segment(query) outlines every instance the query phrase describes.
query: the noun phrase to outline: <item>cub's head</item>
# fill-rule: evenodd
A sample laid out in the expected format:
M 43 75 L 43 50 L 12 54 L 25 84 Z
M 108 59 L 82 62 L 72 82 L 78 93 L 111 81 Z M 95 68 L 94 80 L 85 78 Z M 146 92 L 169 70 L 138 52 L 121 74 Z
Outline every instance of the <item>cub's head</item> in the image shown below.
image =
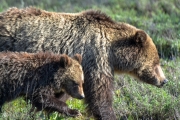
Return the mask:
M 125 40 L 120 40 L 113 43 L 114 44 L 113 48 L 114 56 L 114 60 L 112 61 L 118 61 L 114 63 L 115 72 L 120 73 L 126 73 L 131 75 L 137 78 L 142 81 L 159 87 L 165 84 L 167 81 L 162 70 L 160 65 L 160 61 L 156 47 L 153 42 L 152 40 L 144 31 L 140 30 L 136 30 L 133 36 L 123 39 Z
M 85 96 L 83 90 L 84 76 L 82 68 L 81 64 L 80 66 L 82 60 L 82 56 L 78 54 L 77 54 L 72 58 L 71 58 L 65 55 L 61 58 L 61 63 L 62 67 L 66 70 L 65 71 L 62 76 L 63 81 L 62 84 L 62 89 L 68 94 L 75 98 L 79 99 L 83 99 Z

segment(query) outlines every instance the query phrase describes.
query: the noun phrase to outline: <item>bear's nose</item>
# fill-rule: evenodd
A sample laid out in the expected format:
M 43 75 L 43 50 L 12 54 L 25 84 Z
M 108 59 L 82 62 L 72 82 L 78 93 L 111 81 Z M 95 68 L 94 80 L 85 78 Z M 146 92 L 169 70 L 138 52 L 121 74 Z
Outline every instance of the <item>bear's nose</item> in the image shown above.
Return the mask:
M 161 87 L 162 86 L 168 82 L 168 80 L 166 79 L 161 83 Z
M 79 99 L 84 99 L 85 97 L 84 92 L 82 95 L 81 93 L 81 98 Z

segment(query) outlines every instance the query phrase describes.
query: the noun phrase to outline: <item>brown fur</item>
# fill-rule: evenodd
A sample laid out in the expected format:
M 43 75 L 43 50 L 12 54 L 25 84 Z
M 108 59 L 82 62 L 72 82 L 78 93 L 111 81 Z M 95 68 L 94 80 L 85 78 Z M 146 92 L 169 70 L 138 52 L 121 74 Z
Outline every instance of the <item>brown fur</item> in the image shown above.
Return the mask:
M 48 52 L 43 53 L 43 52 L 36 53 L 16 52 L 1 52 L 0 55 L 0 93 L 0 109 L 4 103 L 15 99 L 20 96 L 24 96 L 29 99 L 30 99 L 33 106 L 37 107 L 37 110 L 45 110 L 49 112 L 57 111 L 65 114 L 71 116 L 76 116 L 81 114 L 76 110 L 71 109 L 62 101 L 58 100 L 55 96 L 55 94 L 60 93 L 67 93 L 73 97 L 80 99 L 84 98 L 84 94 L 82 88 L 83 80 L 83 76 L 82 78 L 83 73 L 82 69 L 80 65 L 81 56 L 77 54 L 74 56 L 76 60 L 71 58 L 66 55 L 61 55 L 55 54 Z
M 82 65 L 85 76 L 84 91 L 86 96 L 85 100 L 88 105 L 89 112 L 93 114 L 96 119 L 111 120 L 116 119 L 112 106 L 113 77 L 115 72 L 122 73 L 126 73 L 135 77 L 142 81 L 159 87 L 167 81 L 164 76 L 160 66 L 158 52 L 152 40 L 146 32 L 126 23 L 116 22 L 105 14 L 98 11 L 85 11 L 78 13 L 60 13 L 50 12 L 33 8 L 20 9 L 14 8 L 0 14 L 0 50 L 23 51 L 35 52 L 38 51 L 51 50 L 56 53 L 65 53 L 72 56 L 76 53 L 82 54 Z

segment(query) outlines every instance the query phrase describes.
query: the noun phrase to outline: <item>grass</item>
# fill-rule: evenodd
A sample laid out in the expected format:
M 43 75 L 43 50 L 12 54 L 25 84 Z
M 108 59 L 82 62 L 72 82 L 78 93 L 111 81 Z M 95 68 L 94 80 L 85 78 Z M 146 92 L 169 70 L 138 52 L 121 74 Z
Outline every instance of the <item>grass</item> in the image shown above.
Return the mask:
M 113 19 L 117 21 L 126 22 L 146 31 L 152 38 L 158 49 L 159 53 L 161 57 L 161 62 L 163 70 L 166 76 L 169 80 L 168 84 L 162 88 L 157 88 L 153 86 L 138 82 L 133 78 L 127 75 L 115 76 L 114 107 L 115 112 L 118 119 L 123 120 L 127 119 L 130 120 L 142 120 L 146 119 L 153 120 L 176 120 L 180 119 L 180 105 L 179 101 L 180 97 L 180 77 L 179 73 L 180 69 L 180 13 L 180 0 L 171 0 L 167 1 L 161 0 L 103 0 L 99 1 L 91 0 L 52 0 L 54 1 L 46 0 L 41 0 L 37 1 L 33 0 L 0 0 L 0 11 L 3 11 L 10 7 L 15 6 L 20 8 L 28 6 L 35 6 L 49 11 L 78 12 L 87 9 L 97 9 L 102 11 L 106 13 Z M 31 119 L 29 112 L 31 106 L 25 102 L 22 98 L 16 100 L 11 102 L 4 105 L 2 114 L 0 114 L 0 119 L 6 120 L 17 119 Z M 69 107 L 79 109 L 83 116 L 76 118 L 71 118 L 64 116 L 58 115 L 58 113 L 54 113 L 50 116 L 50 120 L 79 120 L 89 119 L 85 109 L 86 105 L 81 100 L 71 99 L 67 102 Z M 46 120 L 48 119 L 43 112 L 39 112 L 39 113 L 35 115 L 35 119 L 39 119 Z

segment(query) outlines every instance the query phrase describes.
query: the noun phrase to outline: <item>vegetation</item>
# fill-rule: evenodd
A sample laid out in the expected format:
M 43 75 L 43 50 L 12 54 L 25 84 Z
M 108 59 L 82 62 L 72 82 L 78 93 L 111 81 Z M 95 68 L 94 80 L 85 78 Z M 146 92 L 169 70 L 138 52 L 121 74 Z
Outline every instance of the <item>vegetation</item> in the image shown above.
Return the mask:
M 129 120 L 166 120 L 164 119 L 172 120 L 176 120 L 180 119 L 180 75 L 178 74 L 180 70 L 180 4 L 180 0 L 171 0 L 167 1 L 163 0 L 101 0 L 97 1 L 93 0 L 38 0 L 40 1 L 32 0 L 0 0 L 0 11 L 4 11 L 10 7 L 15 6 L 20 8 L 28 6 L 36 6 L 36 7 L 51 11 L 66 12 L 78 12 L 87 9 L 93 9 L 100 10 L 106 13 L 113 19 L 117 21 L 126 22 L 146 31 L 153 39 L 158 49 L 161 60 L 162 66 L 166 76 L 169 80 L 168 84 L 162 88 L 156 88 L 156 87 L 138 82 L 133 78 L 126 75 L 115 75 L 114 107 L 115 112 L 118 118 L 124 120 L 128 119 Z M 31 119 L 29 112 L 31 106 L 25 102 L 22 98 L 20 98 L 12 102 L 5 104 L 3 108 L 3 112 L 0 116 L 0 119 Z M 58 115 L 58 113 L 54 113 L 50 116 L 50 120 L 55 120 L 66 119 L 70 120 L 81 119 L 83 120 L 89 118 L 86 113 L 85 109 L 86 105 L 81 101 L 72 99 L 67 102 L 72 108 L 76 108 L 80 110 L 83 115 L 78 118 L 69 118 L 65 116 Z M 48 119 L 43 112 L 39 112 L 33 117 L 36 119 L 41 119 L 45 120 Z

